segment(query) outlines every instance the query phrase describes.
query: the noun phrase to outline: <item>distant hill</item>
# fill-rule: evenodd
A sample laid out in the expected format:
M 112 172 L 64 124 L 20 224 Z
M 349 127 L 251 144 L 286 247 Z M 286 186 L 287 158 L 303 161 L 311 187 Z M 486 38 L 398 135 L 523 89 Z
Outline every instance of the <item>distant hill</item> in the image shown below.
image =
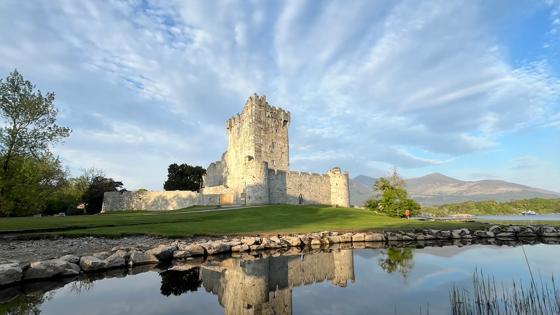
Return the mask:
M 505 201 L 536 198 L 543 198 L 547 199 L 560 198 L 560 193 L 545 190 L 509 182 L 497 180 L 463 181 L 437 173 L 433 173 L 428 175 L 416 178 L 407 179 L 406 184 L 409 194 L 416 200 L 423 205 L 436 205 L 469 201 L 477 201 L 488 200 Z M 350 195 L 351 203 L 355 205 L 362 205 L 372 194 L 372 186 L 377 178 L 361 175 L 355 178 L 350 180 Z

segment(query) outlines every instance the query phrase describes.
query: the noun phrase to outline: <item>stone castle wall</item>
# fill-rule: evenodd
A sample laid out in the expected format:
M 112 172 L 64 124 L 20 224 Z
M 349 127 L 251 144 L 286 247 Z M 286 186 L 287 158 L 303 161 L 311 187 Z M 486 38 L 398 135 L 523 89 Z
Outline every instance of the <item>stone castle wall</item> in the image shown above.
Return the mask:
M 124 192 L 105 192 L 103 201 L 102 212 L 136 210 L 150 210 L 154 211 L 175 210 L 197 205 L 218 205 L 220 202 L 219 195 L 207 194 L 201 194 L 197 192 L 189 191 L 161 191 L 157 192 L 145 191 L 126 191 Z
M 306 173 L 304 172 L 287 171 L 269 169 L 268 174 L 268 180 L 270 199 L 270 203 L 287 204 L 331 204 L 331 198 L 330 177 L 325 174 Z

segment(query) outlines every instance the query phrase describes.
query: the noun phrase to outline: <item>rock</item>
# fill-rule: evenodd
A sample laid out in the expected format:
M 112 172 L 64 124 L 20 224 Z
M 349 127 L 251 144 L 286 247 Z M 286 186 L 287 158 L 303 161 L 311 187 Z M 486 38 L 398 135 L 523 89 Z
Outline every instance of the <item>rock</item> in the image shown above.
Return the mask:
M 173 253 L 176 249 L 176 247 L 168 245 L 160 245 L 147 251 L 145 252 L 149 255 L 154 255 L 158 260 L 163 261 L 167 261 L 172 259 L 173 257 Z
M 297 236 L 285 236 L 287 237 L 283 237 L 283 241 L 284 240 L 292 247 L 300 247 L 302 244 L 302 240 Z
M 493 234 L 497 234 L 501 232 L 502 232 L 502 227 L 498 225 L 493 225 L 495 226 L 491 226 L 488 230 L 490 232 L 495 233 Z
M 339 236 L 340 238 L 340 242 L 343 243 L 348 243 L 352 241 L 352 233 L 346 233 L 344 234 Z
M 439 239 L 447 239 L 451 238 L 451 233 L 450 231 L 442 230 L 443 231 L 439 231 L 436 236 Z
M 231 250 L 233 252 L 246 252 L 250 250 L 250 246 L 246 245 L 247 244 L 243 244 L 241 245 L 237 245 L 232 247 Z
M 558 232 L 544 232 L 540 235 L 543 237 L 552 237 L 550 238 L 560 237 L 560 233 Z
M 63 260 L 74 264 L 78 264 L 80 259 L 80 257 L 75 255 L 66 255 L 61 257 L 58 259 Z
M 251 251 L 255 251 L 264 250 L 265 248 L 266 247 L 262 244 L 255 244 L 257 245 L 253 245 L 249 246 L 249 247 Z
M 109 252 L 98 252 L 91 255 L 92 256 L 98 258 L 98 259 L 103 260 L 109 257 L 113 253 Z
M 495 234 L 493 232 L 481 230 L 478 230 L 473 233 L 473 234 L 475 237 L 482 238 L 491 238 L 495 237 Z
M 1 264 L 0 267 L 0 286 L 18 282 L 22 279 L 23 273 L 22 269 L 19 265 L 18 263 L 10 263 L 6 264 Z
M 329 244 L 335 244 L 342 243 L 341 238 L 342 237 L 333 235 L 328 237 Z
M 260 244 L 260 238 L 256 237 L 244 237 L 246 238 L 242 238 L 241 241 L 242 243 L 249 246 L 256 245 Z
M 515 236 L 515 234 L 510 232 L 503 232 L 495 234 L 495 237 L 500 238 L 514 238 Z
M 519 237 L 526 238 L 537 237 L 537 235 L 534 231 L 527 229 L 529 230 L 524 230 L 518 233 L 517 236 Z
M 118 250 L 112 255 L 105 259 L 104 261 L 106 265 L 105 268 L 109 269 L 114 268 L 118 268 L 126 266 L 127 260 L 129 257 L 129 253 L 126 251 L 122 250 Z
M 185 256 L 181 258 L 189 257 L 202 256 L 206 254 L 205 249 L 203 246 L 196 244 L 190 244 L 192 245 L 182 246 L 181 245 L 180 250 L 184 252 L 183 254 L 179 254 L 179 256 L 183 255 Z M 178 258 L 174 254 L 173 256 L 174 258 Z
M 64 260 L 56 259 L 52 259 L 54 260 L 39 261 L 31 263 L 29 267 L 24 271 L 23 278 L 24 280 L 41 279 L 51 278 L 59 276 L 63 277 L 66 276 L 74 276 L 80 274 L 80 267 L 77 265 Z
M 142 265 L 147 264 L 157 263 L 160 261 L 154 255 L 143 252 L 137 250 L 133 250 L 130 254 L 129 263 L 130 266 Z
M 352 236 L 352 242 L 364 242 L 365 240 L 365 234 L 363 233 L 357 233 L 353 235 Z
M 224 253 L 227 253 L 231 251 L 231 246 L 228 244 L 222 243 L 217 241 L 215 242 L 210 242 L 206 244 L 205 243 L 205 248 L 208 255 L 212 255 Z
M 419 241 L 425 241 L 426 239 L 424 234 L 419 234 L 421 233 L 417 234 L 416 235 L 416 240 Z
M 386 232 L 385 237 L 388 241 L 401 241 L 402 239 L 402 235 L 397 233 L 391 232 Z
M 365 233 L 364 241 L 369 242 L 381 242 L 385 241 L 385 236 L 381 233 L 367 233 L 366 235 Z
M 415 236 L 416 235 L 412 236 L 408 234 L 404 234 L 403 236 L 402 234 L 402 240 L 405 241 L 413 241 L 415 240 Z
M 284 239 L 277 236 L 272 236 L 270 239 L 270 241 L 280 245 L 282 248 L 289 247 L 290 245 L 290 243 Z
M 79 262 L 81 269 L 87 272 L 89 271 L 93 271 L 105 269 L 107 264 L 104 259 L 102 260 L 94 256 L 84 256 L 80 258 L 80 262 Z

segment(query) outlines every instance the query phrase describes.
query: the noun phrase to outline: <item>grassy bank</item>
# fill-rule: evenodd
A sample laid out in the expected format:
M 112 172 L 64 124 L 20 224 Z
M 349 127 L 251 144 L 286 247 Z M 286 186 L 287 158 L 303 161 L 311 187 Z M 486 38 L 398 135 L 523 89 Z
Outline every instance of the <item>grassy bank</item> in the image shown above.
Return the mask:
M 165 212 L 126 212 L 85 216 L 61 217 L 38 217 L 4 218 L 0 219 L 0 233 L 17 233 L 23 235 L 33 235 L 42 234 L 76 236 L 91 235 L 116 236 L 130 234 L 148 234 L 177 237 L 191 235 L 207 235 L 303 232 L 309 232 L 329 230 L 340 231 L 392 230 L 396 229 L 403 230 L 419 228 L 451 228 L 462 227 L 479 228 L 483 224 L 468 222 L 419 222 L 373 214 L 368 210 L 349 208 L 337 208 L 316 205 L 310 206 L 268 205 L 259 207 L 202 212 L 191 209 Z

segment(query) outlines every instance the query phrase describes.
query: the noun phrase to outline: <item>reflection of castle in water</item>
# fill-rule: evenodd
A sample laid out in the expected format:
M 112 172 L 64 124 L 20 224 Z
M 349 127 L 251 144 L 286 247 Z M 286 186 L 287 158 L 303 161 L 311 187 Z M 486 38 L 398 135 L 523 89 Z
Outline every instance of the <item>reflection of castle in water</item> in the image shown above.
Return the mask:
M 206 290 L 218 296 L 219 303 L 224 307 L 225 314 L 291 314 L 292 304 L 291 288 L 325 281 L 329 281 L 344 288 L 349 280 L 354 280 L 353 259 L 352 250 L 340 250 L 331 252 L 320 252 L 307 255 L 269 257 L 253 260 L 227 259 L 215 265 L 204 265 L 200 267 L 197 282 L 201 281 Z M 162 278 L 165 282 L 165 277 L 162 273 Z

